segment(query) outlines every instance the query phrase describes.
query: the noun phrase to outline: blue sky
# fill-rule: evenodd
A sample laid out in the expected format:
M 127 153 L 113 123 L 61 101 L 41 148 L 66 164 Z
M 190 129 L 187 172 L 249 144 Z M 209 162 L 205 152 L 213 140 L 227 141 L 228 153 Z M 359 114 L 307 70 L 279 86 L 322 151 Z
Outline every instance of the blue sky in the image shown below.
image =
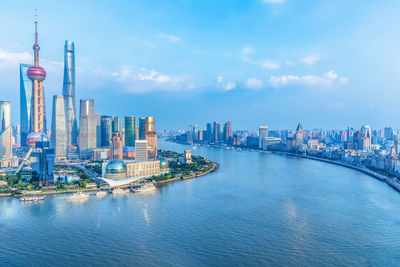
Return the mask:
M 235 129 L 250 129 L 262 124 L 274 129 L 293 129 L 300 120 L 305 128 L 340 128 L 370 124 L 374 129 L 390 125 L 399 129 L 400 65 L 400 2 L 395 0 L 368 1 L 350 0 L 285 0 L 147 1 L 11 1 L 5 0 L 0 10 L 0 99 L 11 100 L 14 124 L 19 121 L 19 88 L 18 63 L 32 63 L 33 28 L 34 8 L 38 7 L 39 27 L 40 59 L 48 74 L 45 83 L 47 113 L 50 120 L 52 95 L 62 93 L 63 47 L 65 40 L 75 41 L 77 75 L 76 82 L 77 98 L 95 98 L 96 112 L 109 115 L 156 116 L 157 129 L 183 129 L 189 124 L 197 123 L 203 128 L 206 122 L 231 120 Z

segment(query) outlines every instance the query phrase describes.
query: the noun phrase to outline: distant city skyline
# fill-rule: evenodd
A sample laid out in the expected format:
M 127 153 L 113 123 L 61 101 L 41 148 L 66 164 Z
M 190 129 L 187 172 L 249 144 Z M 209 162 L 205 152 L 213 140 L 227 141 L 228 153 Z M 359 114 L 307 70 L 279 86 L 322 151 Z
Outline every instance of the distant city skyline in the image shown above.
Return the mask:
M 158 129 L 183 129 L 194 122 L 205 125 L 209 121 L 223 121 L 230 119 L 238 129 L 257 129 L 258 125 L 266 124 L 272 129 L 288 129 L 301 120 L 304 128 L 341 128 L 368 124 L 375 128 L 400 127 L 400 119 L 397 115 L 397 99 L 400 95 L 400 55 L 397 50 L 400 37 L 399 30 L 400 3 L 396 1 L 372 1 L 365 3 L 353 0 L 340 2 L 329 0 L 296 2 L 291 0 L 275 1 L 256 0 L 252 1 L 221 1 L 217 3 L 181 1 L 173 2 L 156 1 L 152 3 L 125 1 L 116 6 L 111 3 L 80 2 L 54 3 L 50 1 L 5 3 L 0 11 L 0 28 L 5 38 L 0 43 L 0 74 L 2 99 L 12 101 L 12 124 L 19 124 L 19 64 L 33 64 L 32 46 L 33 12 L 37 7 L 40 20 L 41 63 L 48 73 L 44 84 L 47 106 L 47 129 L 50 124 L 52 95 L 60 94 L 62 88 L 65 39 L 75 43 L 76 77 L 76 99 L 94 98 L 99 114 L 123 117 L 127 115 L 157 117 Z M 72 21 L 69 14 L 75 14 Z

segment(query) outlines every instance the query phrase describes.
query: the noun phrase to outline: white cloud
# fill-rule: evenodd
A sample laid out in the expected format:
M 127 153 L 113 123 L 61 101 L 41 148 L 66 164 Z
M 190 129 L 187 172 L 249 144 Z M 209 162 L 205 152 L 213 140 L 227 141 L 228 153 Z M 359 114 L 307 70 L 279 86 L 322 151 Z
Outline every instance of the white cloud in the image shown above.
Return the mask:
M 265 61 L 261 63 L 261 66 L 264 68 L 272 70 L 276 70 L 280 68 L 280 65 L 278 63 L 270 61 Z
M 284 2 L 284 0 L 263 0 L 263 3 L 272 4 L 279 4 Z
M 253 51 L 253 49 L 249 46 L 245 46 L 242 50 L 243 55 L 248 55 L 252 53 Z
M 126 90 L 130 92 L 137 93 L 152 91 L 169 91 L 190 90 L 195 89 L 194 83 L 186 84 L 183 78 L 178 76 L 172 76 L 161 73 L 153 69 L 142 68 L 134 67 L 136 66 L 122 65 L 118 71 L 111 73 L 111 77 L 115 79 L 119 83 L 123 85 Z
M 229 82 L 224 82 L 224 78 L 222 76 L 218 76 L 217 79 L 217 88 L 220 88 L 227 91 L 232 90 L 236 88 L 236 84 L 235 82 L 227 81 Z
M 33 57 L 30 53 L 26 52 L 8 52 L 4 50 L 0 49 L 0 68 L 3 69 L 17 69 L 20 63 L 24 63 L 28 64 L 33 62 Z
M 236 83 L 232 82 L 227 82 L 227 84 L 226 84 L 224 89 L 227 90 L 231 90 L 235 88 L 236 88 Z
M 274 87 L 281 87 L 289 85 L 293 85 L 314 86 L 331 86 L 334 82 L 345 83 L 349 80 L 346 78 L 340 77 L 332 71 L 330 71 L 321 76 L 308 75 L 304 76 L 289 75 L 275 76 L 271 76 L 269 80 L 270 85 Z
M 302 61 L 304 63 L 308 65 L 313 65 L 317 63 L 321 60 L 321 58 L 318 54 L 314 54 L 303 58 Z
M 159 33 L 159 37 L 164 38 L 172 42 L 178 42 L 182 39 L 181 38 L 173 35 L 163 33 Z
M 253 89 L 261 89 L 259 88 L 263 87 L 264 83 L 262 81 L 255 78 L 250 78 L 245 82 L 245 86 L 248 88 Z

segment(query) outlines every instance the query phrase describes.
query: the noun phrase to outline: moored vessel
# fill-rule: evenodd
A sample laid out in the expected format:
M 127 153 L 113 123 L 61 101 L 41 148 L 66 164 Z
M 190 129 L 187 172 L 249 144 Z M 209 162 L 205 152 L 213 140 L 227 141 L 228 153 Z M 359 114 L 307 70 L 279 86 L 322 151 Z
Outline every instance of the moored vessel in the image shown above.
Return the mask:
M 44 200 L 44 197 L 29 197 L 25 198 L 21 198 L 20 201 L 23 202 L 35 202 L 39 201 Z
M 117 195 L 126 194 L 130 192 L 129 190 L 118 188 L 114 188 L 116 189 L 113 189 L 112 193 L 114 196 Z
M 76 193 L 71 196 L 66 198 L 68 200 L 84 200 L 89 198 L 89 194 L 83 193 L 84 192 L 80 192 Z
M 100 191 L 96 193 L 96 197 L 100 198 L 106 196 L 107 195 L 106 191 Z
M 157 188 L 154 184 L 150 183 L 148 184 L 146 184 L 136 188 L 132 188 L 132 191 L 135 193 L 142 193 L 153 192 L 157 190 Z

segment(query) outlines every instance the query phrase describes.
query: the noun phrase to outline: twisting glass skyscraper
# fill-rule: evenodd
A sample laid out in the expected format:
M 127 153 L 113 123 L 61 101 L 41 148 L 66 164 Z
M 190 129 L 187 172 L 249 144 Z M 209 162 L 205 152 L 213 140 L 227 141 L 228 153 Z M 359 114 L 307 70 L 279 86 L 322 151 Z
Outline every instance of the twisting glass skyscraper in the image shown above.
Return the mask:
M 73 146 L 77 145 L 78 141 L 78 128 L 76 115 L 75 102 L 75 62 L 74 43 L 70 41 L 65 41 L 64 60 L 64 71 L 63 90 L 64 104 L 66 120 L 67 138 L 67 142 L 68 146 Z
M 26 142 L 26 138 L 30 131 L 30 120 L 31 109 L 32 87 L 32 83 L 27 74 L 28 68 L 32 65 L 24 64 L 20 64 L 20 112 L 21 146 L 27 146 Z

